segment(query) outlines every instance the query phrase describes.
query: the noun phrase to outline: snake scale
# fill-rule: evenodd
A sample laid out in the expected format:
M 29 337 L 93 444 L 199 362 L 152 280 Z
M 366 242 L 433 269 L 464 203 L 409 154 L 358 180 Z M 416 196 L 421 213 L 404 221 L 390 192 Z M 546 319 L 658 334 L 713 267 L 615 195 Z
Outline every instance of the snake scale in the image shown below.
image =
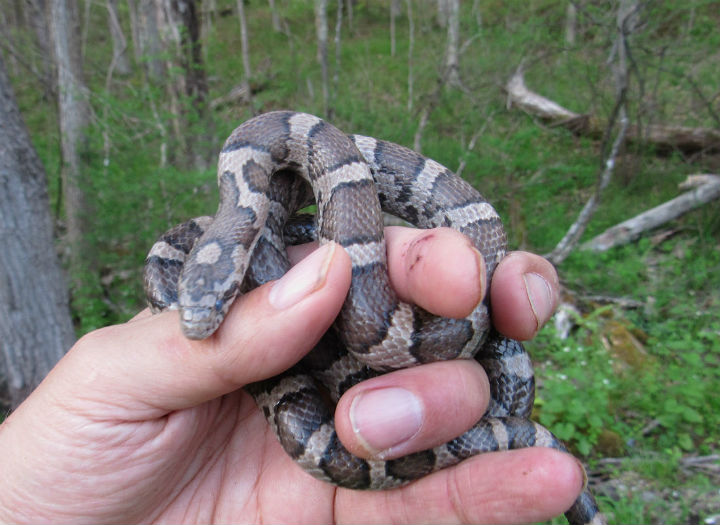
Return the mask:
M 448 226 L 466 234 L 485 259 L 489 282 L 495 267 L 505 254 L 505 236 L 498 213 L 474 188 L 438 163 L 404 147 L 369 137 L 345 134 L 319 118 L 305 113 L 278 111 L 256 116 L 237 127 L 223 145 L 218 164 L 220 201 L 216 216 L 194 218 L 166 232 L 152 247 L 147 258 L 144 276 L 146 293 L 153 312 L 179 308 L 183 334 L 192 339 L 206 338 L 218 328 L 236 295 L 285 274 L 289 266 L 284 245 L 306 241 L 315 235 L 321 244 L 334 240 L 346 249 L 352 261 L 352 285 L 337 321 L 316 347 L 299 364 L 279 376 L 247 387 L 287 453 L 311 475 L 339 486 L 354 489 L 388 489 L 402 485 L 483 452 L 538 446 L 566 450 L 547 429 L 529 419 L 534 397 L 534 376 L 530 360 L 522 345 L 497 334 L 490 326 L 487 298 L 465 319 L 439 319 L 418 307 L 400 302 L 389 285 L 383 231 L 383 210 L 422 228 Z M 328 393 L 335 402 L 352 385 L 383 372 L 429 362 L 459 358 L 475 358 L 484 366 L 490 378 L 492 401 L 484 417 L 460 437 L 433 449 L 390 460 L 365 460 L 349 454 L 335 434 L 332 409 L 327 402 Z M 587 488 L 565 514 L 570 524 L 603 523 L 604 519 Z M 314 222 L 294 213 L 315 201 L 318 212 Z

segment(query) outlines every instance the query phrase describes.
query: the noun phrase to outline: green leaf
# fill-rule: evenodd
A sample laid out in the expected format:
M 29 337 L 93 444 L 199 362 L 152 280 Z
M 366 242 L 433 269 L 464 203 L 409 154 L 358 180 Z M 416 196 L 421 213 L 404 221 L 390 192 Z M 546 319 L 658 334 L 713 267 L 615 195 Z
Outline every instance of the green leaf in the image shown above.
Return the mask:
M 693 450 L 694 444 L 689 434 L 685 433 L 678 434 L 678 445 L 683 449 L 687 451 Z
M 703 420 L 703 416 L 699 412 L 694 409 L 689 407 L 685 407 L 683 413 L 683 417 L 687 422 L 692 423 L 701 423 Z

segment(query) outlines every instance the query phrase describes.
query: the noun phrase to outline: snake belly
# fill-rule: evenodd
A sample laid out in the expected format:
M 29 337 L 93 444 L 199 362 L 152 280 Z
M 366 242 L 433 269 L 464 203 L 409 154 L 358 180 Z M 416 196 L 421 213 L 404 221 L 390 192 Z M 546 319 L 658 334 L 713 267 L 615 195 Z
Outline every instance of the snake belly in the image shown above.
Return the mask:
M 191 339 L 204 339 L 216 331 L 237 294 L 282 276 L 290 268 L 284 246 L 316 238 L 321 244 L 333 241 L 344 247 L 353 262 L 351 288 L 334 326 L 300 363 L 279 376 L 247 387 L 285 450 L 301 467 L 316 478 L 350 489 L 385 489 L 397 487 L 483 452 L 539 446 L 566 450 L 548 430 L 529 419 L 534 397 L 534 377 L 530 359 L 522 345 L 491 330 L 487 297 L 466 319 L 444 319 L 398 300 L 389 283 L 383 233 L 383 210 L 422 228 L 448 226 L 465 234 L 482 255 L 486 265 L 488 283 L 505 252 L 505 234 L 496 211 L 473 187 L 436 162 L 399 145 L 359 135 L 348 136 L 318 117 L 298 112 L 281 111 L 262 114 L 241 124 L 225 142 L 218 160 L 220 201 L 216 215 L 194 218 L 166 232 L 151 249 L 146 260 L 144 280 L 149 305 L 154 312 L 178 308 L 184 334 Z M 486 368 L 490 382 L 492 399 L 488 411 L 478 423 L 456 439 L 432 449 L 391 460 L 365 460 L 348 453 L 335 433 L 332 407 L 327 404 L 328 393 L 334 402 L 352 385 L 385 372 L 429 362 L 458 358 L 475 358 Z M 571 524 L 605 522 L 587 488 L 565 514 Z M 294 219 L 295 212 L 313 202 L 318 206 L 314 221 Z

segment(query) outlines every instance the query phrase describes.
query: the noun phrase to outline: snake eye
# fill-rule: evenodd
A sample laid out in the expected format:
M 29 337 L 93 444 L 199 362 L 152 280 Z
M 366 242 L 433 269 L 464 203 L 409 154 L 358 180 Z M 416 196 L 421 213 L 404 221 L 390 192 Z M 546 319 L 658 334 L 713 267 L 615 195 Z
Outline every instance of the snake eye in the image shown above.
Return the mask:
M 215 310 L 219 312 L 222 310 L 224 303 L 225 302 L 221 299 L 218 299 L 215 304 Z

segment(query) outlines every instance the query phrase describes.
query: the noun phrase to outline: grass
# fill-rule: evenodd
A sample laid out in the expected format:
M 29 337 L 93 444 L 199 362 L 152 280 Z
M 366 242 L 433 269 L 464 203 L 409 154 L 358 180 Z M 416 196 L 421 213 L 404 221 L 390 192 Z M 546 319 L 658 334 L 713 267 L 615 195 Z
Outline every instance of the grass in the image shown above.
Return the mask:
M 720 399 L 715 390 L 720 378 L 720 216 L 709 204 L 661 228 L 668 236 L 652 237 L 600 254 L 575 251 L 558 269 L 565 287 L 577 297 L 575 328 L 562 340 L 550 325 L 528 346 L 537 366 L 538 388 L 536 416 L 609 480 L 598 486 L 605 508 L 617 522 L 697 523 L 717 510 L 717 471 L 683 470 L 682 461 L 687 456 L 716 454 L 720 435 Z M 613 104 L 612 77 L 605 65 L 610 49 L 608 30 L 615 19 L 599 4 L 581 18 L 577 44 L 563 44 L 564 7 L 547 0 L 481 3 L 481 25 L 464 4 L 461 39 L 472 39 L 460 61 L 465 90 L 444 89 L 423 135 L 423 152 L 453 169 L 465 162 L 463 174 L 496 206 L 504 220 L 512 248 L 546 253 L 559 241 L 593 190 L 601 167 L 600 144 L 557 128 L 548 129 L 524 113 L 507 110 L 500 86 L 524 59 L 527 85 L 575 111 L 607 116 Z M 92 178 L 87 191 L 93 206 L 91 238 L 97 250 L 99 292 L 72 294 L 78 333 L 125 320 L 142 307 L 141 270 L 145 254 L 159 233 L 192 216 L 214 213 L 217 202 L 214 170 L 196 171 L 180 167 L 160 167 L 160 124 L 170 126 L 163 86 L 146 86 L 139 71 L 117 81 L 105 92 L 105 74 L 109 56 L 104 9 L 93 5 L 85 62 L 95 116 L 86 163 Z M 397 53 L 390 55 L 387 2 L 357 2 L 352 33 L 345 25 L 333 122 L 342 129 L 412 145 L 421 110 L 435 91 L 446 37 L 429 12 L 415 12 L 414 97 L 408 111 L 408 28 L 405 16 L 397 18 Z M 642 14 L 645 25 L 631 38 L 637 74 L 631 83 L 631 110 L 650 122 L 718 127 L 706 105 L 720 81 L 716 11 L 708 1 L 652 3 Z M 315 57 L 313 9 L 310 2 L 281 2 L 292 36 L 272 32 L 266 3 L 247 3 L 254 82 L 264 87 L 254 95 L 257 111 L 287 108 L 322 114 L 320 70 Z M 677 195 L 677 184 L 689 173 L 718 171 L 716 156 L 658 156 L 646 147 L 623 150 L 614 177 L 584 238 Z M 15 72 L 14 83 L 23 114 L 48 172 L 54 210 L 58 206 L 59 152 L 56 113 L 31 77 Z M 223 95 L 241 81 L 240 30 L 234 16 L 218 16 L 203 45 L 212 98 Z M 211 115 L 215 151 L 235 125 L 252 115 L 246 106 L 225 106 Z M 590 296 L 623 297 L 638 302 L 634 309 L 596 302 Z M 607 456 L 626 458 L 608 468 L 602 461 Z M 479 132 L 477 144 L 469 150 L 470 137 Z M 103 132 L 109 139 L 108 155 L 104 153 Z M 198 129 L 187 129 L 188 137 L 199 136 Z

